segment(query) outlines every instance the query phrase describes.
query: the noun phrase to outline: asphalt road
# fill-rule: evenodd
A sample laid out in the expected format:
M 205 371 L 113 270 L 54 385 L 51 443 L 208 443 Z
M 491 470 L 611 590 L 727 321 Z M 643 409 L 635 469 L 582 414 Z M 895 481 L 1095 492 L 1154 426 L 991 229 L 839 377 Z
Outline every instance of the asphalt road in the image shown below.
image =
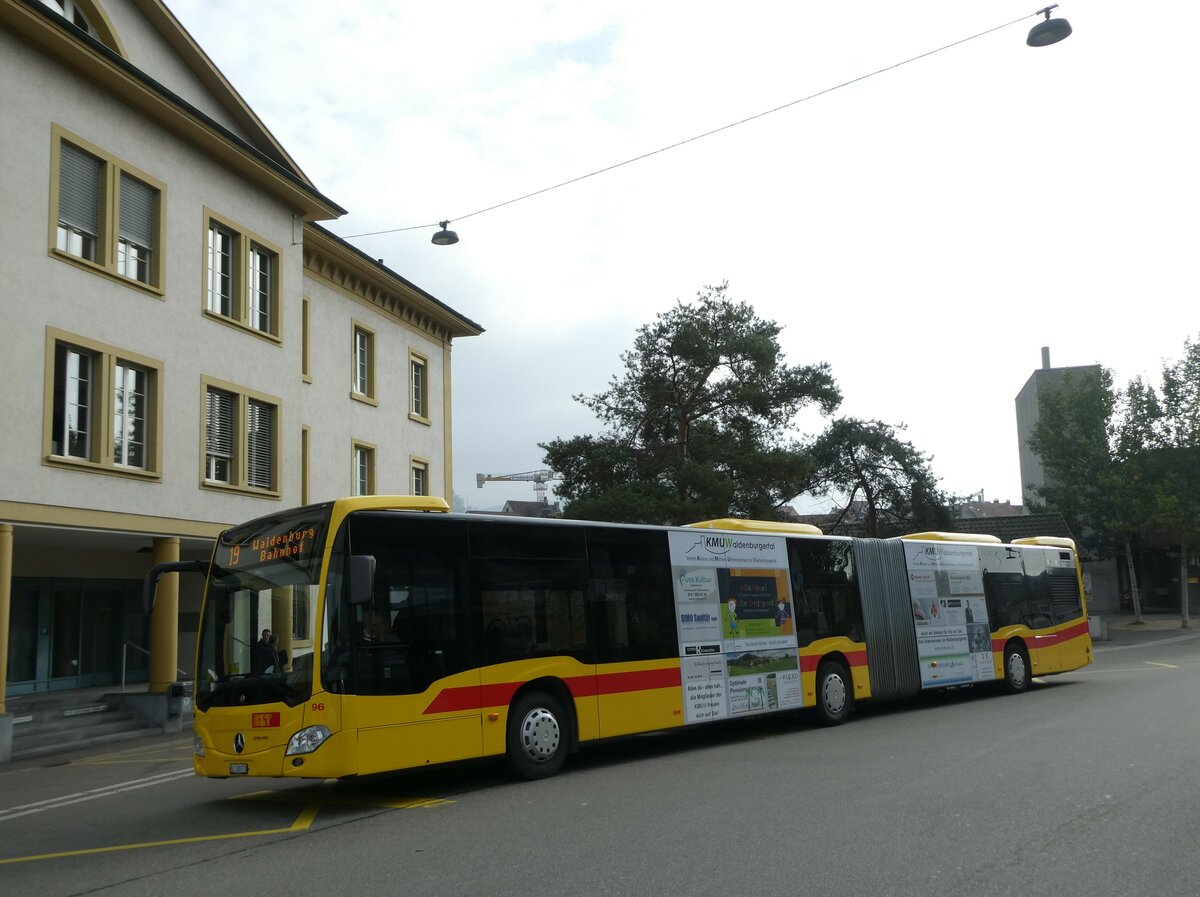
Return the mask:
M 0 890 L 12 895 L 189 895 L 240 894 L 571 895 L 1009 895 L 1013 894 L 1197 896 L 1200 892 L 1197 852 L 1200 834 L 1200 633 L 1143 632 L 1097 646 L 1097 663 L 1082 671 L 1038 682 L 1028 694 L 1010 697 L 967 689 L 861 710 L 846 726 L 825 730 L 805 713 L 638 738 L 588 748 L 555 779 L 515 783 L 497 763 L 483 763 L 337 783 L 293 784 L 270 780 L 208 781 L 190 777 L 190 738 L 152 738 L 115 751 L 70 755 L 0 768 Z

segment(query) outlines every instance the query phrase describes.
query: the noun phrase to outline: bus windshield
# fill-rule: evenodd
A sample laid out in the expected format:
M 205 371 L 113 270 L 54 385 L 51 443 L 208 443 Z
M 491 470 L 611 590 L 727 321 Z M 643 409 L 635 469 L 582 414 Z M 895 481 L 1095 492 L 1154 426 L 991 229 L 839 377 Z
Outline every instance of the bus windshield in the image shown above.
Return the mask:
M 224 532 L 218 540 L 208 581 L 201 619 L 195 700 L 198 708 L 281 702 L 294 707 L 311 695 L 313 672 L 313 637 L 321 559 L 327 531 L 330 506 L 309 507 L 259 520 Z

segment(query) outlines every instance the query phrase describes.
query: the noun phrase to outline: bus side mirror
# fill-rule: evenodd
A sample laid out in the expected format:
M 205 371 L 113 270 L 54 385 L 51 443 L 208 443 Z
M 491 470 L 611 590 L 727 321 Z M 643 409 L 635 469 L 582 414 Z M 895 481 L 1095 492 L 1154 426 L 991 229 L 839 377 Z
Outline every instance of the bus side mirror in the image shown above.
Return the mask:
M 373 593 L 373 587 L 376 565 L 376 557 L 367 555 L 352 555 L 349 560 L 349 604 L 354 605 L 365 605 L 370 603 Z
M 143 581 L 143 592 L 142 597 L 143 609 L 147 615 L 152 615 L 157 584 L 161 576 L 170 573 L 198 573 L 203 575 L 208 573 L 209 561 L 190 561 L 166 562 L 154 565 L 147 573 Z

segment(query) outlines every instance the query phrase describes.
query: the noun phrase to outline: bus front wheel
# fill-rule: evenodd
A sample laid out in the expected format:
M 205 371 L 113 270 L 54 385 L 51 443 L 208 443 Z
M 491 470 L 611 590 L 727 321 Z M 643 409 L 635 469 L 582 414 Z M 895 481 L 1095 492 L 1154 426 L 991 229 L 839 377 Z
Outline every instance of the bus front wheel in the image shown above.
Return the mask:
M 568 747 L 565 713 L 559 701 L 551 695 L 541 692 L 531 692 L 520 697 L 510 708 L 508 719 L 507 752 L 510 763 L 517 774 L 525 779 L 539 779 L 555 775 L 564 763 Z
M 1017 694 L 1026 691 L 1029 687 L 1031 679 L 1031 673 L 1028 657 L 1023 647 L 1015 642 L 1006 646 L 1004 654 L 1004 690 L 1010 694 Z
M 853 707 L 853 684 L 849 671 L 840 661 L 832 660 L 821 664 L 817 676 L 817 707 L 819 716 L 823 725 L 834 726 L 843 723 L 848 717 Z

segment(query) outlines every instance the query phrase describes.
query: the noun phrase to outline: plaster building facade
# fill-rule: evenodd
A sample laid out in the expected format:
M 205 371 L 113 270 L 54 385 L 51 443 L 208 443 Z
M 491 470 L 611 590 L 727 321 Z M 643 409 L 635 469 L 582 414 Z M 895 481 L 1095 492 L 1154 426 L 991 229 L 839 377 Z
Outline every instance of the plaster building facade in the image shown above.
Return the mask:
M 481 334 L 480 326 L 318 225 L 345 212 L 315 187 L 160 0 L 0 0 L 0 198 L 0 255 L 4 393 L 0 475 L 0 719 L 6 695 L 141 680 L 154 692 L 190 674 L 200 583 L 165 577 L 152 616 L 141 605 L 141 579 L 153 562 L 206 558 L 217 533 L 230 524 L 297 505 L 355 493 L 451 494 L 451 350 L 454 339 Z M 298 607 L 287 640 L 311 639 L 312 626 Z

